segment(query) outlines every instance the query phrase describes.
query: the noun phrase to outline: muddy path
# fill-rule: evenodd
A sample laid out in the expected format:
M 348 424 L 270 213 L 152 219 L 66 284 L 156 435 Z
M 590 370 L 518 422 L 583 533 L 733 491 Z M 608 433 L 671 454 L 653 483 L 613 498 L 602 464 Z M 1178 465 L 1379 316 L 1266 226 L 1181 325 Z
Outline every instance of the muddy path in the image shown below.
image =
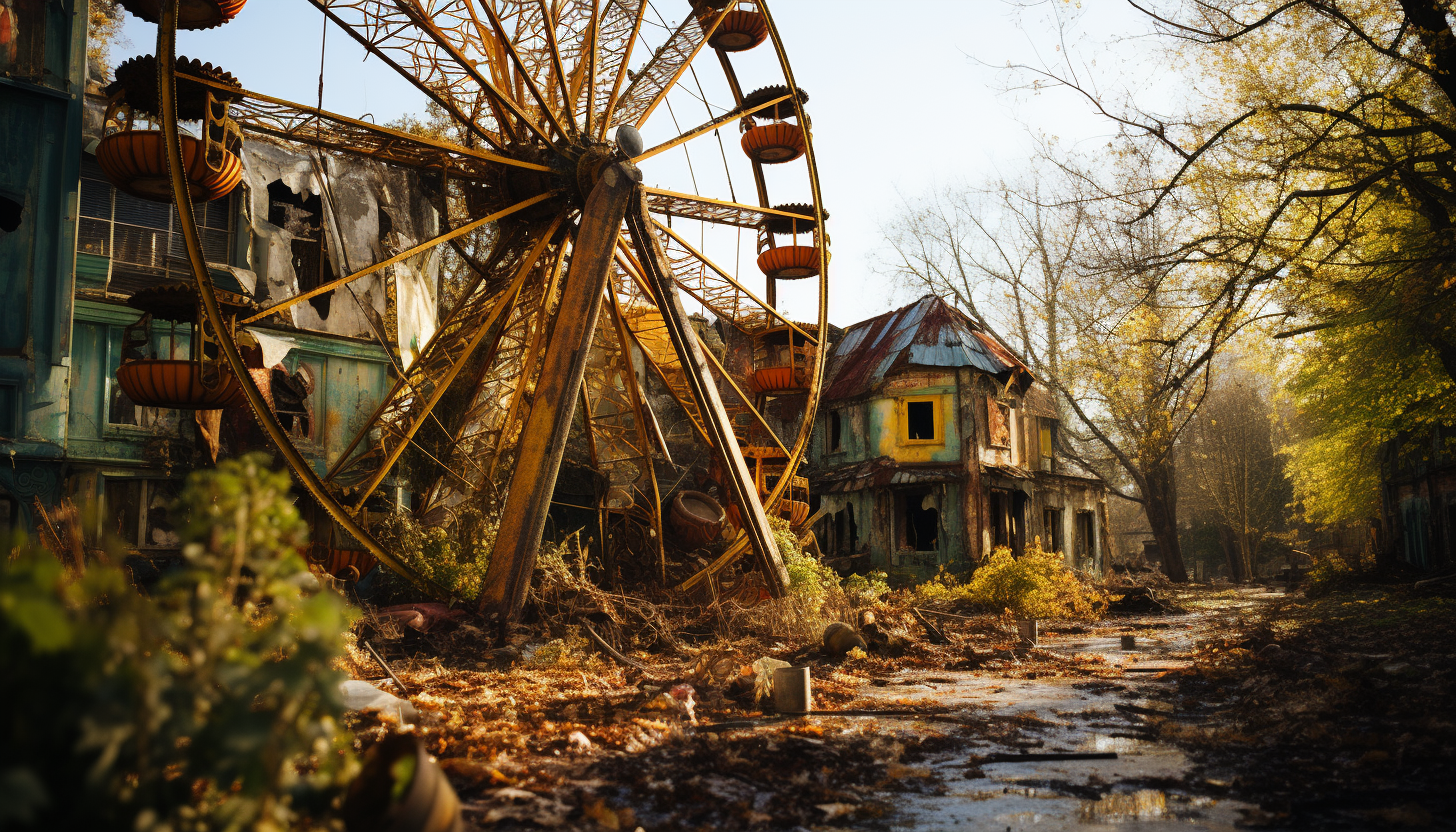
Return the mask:
M 1008 649 L 1016 629 L 1005 622 L 991 635 L 982 621 L 961 634 L 945 624 L 967 662 L 941 655 L 933 661 L 817 665 L 818 711 L 805 717 L 786 717 L 739 708 L 706 709 L 698 726 L 631 704 L 660 694 L 643 680 L 559 672 L 563 689 L 575 675 L 597 686 L 596 693 L 547 708 L 529 731 L 516 727 L 515 750 L 486 757 L 453 756 L 485 731 L 486 699 L 464 709 L 457 735 L 440 726 L 437 750 L 463 799 L 468 823 L 488 829 L 866 829 L 1234 829 L 1253 807 L 1227 798 L 1217 783 L 1204 782 L 1184 753 L 1158 740 L 1153 724 L 1184 718 L 1165 703 L 1173 683 L 1166 671 L 1186 665 L 1197 642 L 1235 631 L 1248 615 L 1276 602 L 1283 594 L 1251 589 L 1198 595 L 1184 615 L 1116 617 L 1092 624 L 1060 623 L 1043 632 L 1035 649 Z M 449 683 L 491 685 L 486 677 L 468 682 L 455 673 Z
M 910 672 L 875 681 L 865 698 L 901 705 L 927 700 L 989 719 L 1017 720 L 1022 730 L 1007 740 L 979 737 L 927 760 L 927 766 L 942 786 L 931 793 L 897 795 L 880 828 L 1049 830 L 1142 829 L 1233 830 L 1256 811 L 1250 804 L 1214 796 L 1220 785 L 1194 780 L 1195 766 L 1182 751 L 1158 740 L 1148 721 L 1180 718 L 1166 702 L 1173 684 L 1163 673 L 1186 665 L 1194 644 L 1283 596 L 1257 588 L 1200 602 L 1186 615 L 1112 618 L 1085 634 L 1046 634 L 1039 639 L 1040 649 L 1067 656 L 1097 654 L 1123 670 L 1121 679 L 1017 678 L 1015 666 L 988 672 Z M 917 731 L 925 726 L 886 722 L 886 730 Z M 1132 649 L 1124 649 L 1123 636 L 1133 637 Z M 1014 759 L 1023 754 L 1034 758 L 1025 762 Z M 1086 759 L 1053 759 L 1065 755 Z

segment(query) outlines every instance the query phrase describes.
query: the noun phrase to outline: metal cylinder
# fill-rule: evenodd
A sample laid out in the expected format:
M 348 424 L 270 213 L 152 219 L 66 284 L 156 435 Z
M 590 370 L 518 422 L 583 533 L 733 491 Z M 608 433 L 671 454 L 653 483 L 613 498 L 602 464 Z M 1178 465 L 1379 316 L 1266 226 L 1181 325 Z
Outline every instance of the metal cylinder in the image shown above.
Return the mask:
M 773 693 L 776 710 L 780 713 L 809 713 L 812 709 L 810 667 L 788 667 L 775 669 L 773 679 Z
M 1038 643 L 1038 623 L 1037 619 L 1021 619 L 1017 622 L 1020 641 L 1023 646 L 1036 646 Z

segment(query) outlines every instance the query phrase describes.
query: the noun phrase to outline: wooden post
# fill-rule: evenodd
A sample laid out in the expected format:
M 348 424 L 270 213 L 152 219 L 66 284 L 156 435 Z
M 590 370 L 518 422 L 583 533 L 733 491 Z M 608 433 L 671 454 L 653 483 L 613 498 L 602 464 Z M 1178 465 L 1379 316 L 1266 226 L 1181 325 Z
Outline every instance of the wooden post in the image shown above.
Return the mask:
M 717 388 L 681 303 L 671 267 L 654 233 L 646 202 L 639 194 L 627 214 L 627 221 L 637 252 L 674 347 L 683 364 L 684 373 L 728 480 L 727 485 L 744 518 L 744 529 L 770 592 L 776 599 L 788 593 L 789 578 L 760 500 L 753 476 L 748 469 Z
M 478 609 L 500 628 L 514 621 L 523 607 L 580 391 L 622 219 L 640 179 L 640 172 L 628 161 L 605 168 L 586 201 L 551 334 L 542 362 L 532 406 L 523 426 L 515 464 L 487 574 L 482 583 Z

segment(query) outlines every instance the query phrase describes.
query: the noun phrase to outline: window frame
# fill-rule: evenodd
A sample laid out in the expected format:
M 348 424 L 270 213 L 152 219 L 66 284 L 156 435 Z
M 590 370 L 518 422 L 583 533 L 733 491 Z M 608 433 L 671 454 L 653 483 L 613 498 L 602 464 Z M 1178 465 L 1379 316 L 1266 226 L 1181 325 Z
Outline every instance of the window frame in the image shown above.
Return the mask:
M 904 396 L 899 401 L 900 440 L 903 445 L 942 445 L 945 441 L 944 418 L 942 401 L 944 397 L 940 395 Z M 910 439 L 909 406 L 914 403 L 928 403 L 932 405 L 932 439 Z
M 175 205 L 157 209 L 168 212 L 166 228 L 142 225 L 116 218 L 120 191 L 99 173 L 99 165 L 92 156 L 82 167 L 78 193 L 85 191 L 88 182 L 106 188 L 106 217 L 91 216 L 84 198 L 77 209 L 76 250 L 78 254 L 103 258 L 109 263 L 105 291 L 111 291 L 111 283 L 118 273 L 131 277 L 192 278 L 183 249 Z M 195 203 L 200 234 L 220 233 L 225 235 L 218 247 L 222 259 L 213 261 L 237 266 L 245 200 L 245 185 L 241 185 L 219 202 Z M 152 264 L 146 264 L 117 259 L 117 231 L 118 225 L 139 234 L 153 233 L 157 237 L 152 244 Z M 104 253 L 99 253 L 85 249 L 92 238 L 87 231 L 88 224 L 104 224 Z M 226 227 L 209 224 L 212 214 L 220 209 Z
M 843 424 L 844 418 L 841 409 L 831 409 L 826 416 L 827 425 L 826 438 L 826 453 L 843 453 Z
M 165 478 L 126 474 L 122 475 L 111 475 L 103 473 L 101 477 L 102 489 L 102 508 L 98 522 L 98 539 L 111 535 L 120 536 L 108 526 L 113 518 L 112 511 L 114 507 L 112 489 L 121 485 L 138 484 L 139 490 L 136 539 L 123 541 L 125 545 L 139 552 L 171 552 L 181 549 L 180 538 L 174 546 L 158 545 L 146 541 L 150 527 L 148 520 L 153 495 L 152 488 L 155 483 L 169 483 L 174 491 L 179 491 L 182 483 L 178 480 Z M 175 524 L 172 533 L 176 534 Z

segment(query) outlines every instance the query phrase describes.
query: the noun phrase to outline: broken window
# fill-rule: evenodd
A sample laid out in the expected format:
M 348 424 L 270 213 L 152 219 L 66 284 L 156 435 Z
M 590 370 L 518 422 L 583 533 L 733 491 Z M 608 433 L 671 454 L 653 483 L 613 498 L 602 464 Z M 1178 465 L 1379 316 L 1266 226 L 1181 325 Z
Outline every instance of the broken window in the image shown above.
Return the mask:
M 829 451 L 833 452 L 841 450 L 842 444 L 842 420 L 840 411 L 836 410 L 829 413 Z
M 313 439 L 313 426 L 311 398 L 315 386 L 308 366 L 300 364 L 297 372 L 290 373 L 280 365 L 271 370 L 271 388 L 276 414 L 283 429 L 296 438 Z
M 306 191 L 301 194 L 292 190 L 280 179 L 269 184 L 269 223 L 283 229 L 291 235 L 292 263 L 300 293 L 311 290 L 335 278 L 323 225 L 323 204 L 320 196 Z M 328 318 L 334 292 L 330 290 L 307 300 L 323 320 Z
M 5 0 L 0 6 L 0 73 L 8 77 L 38 81 L 45 73 L 45 52 L 47 29 L 45 0 Z
M 917 490 L 903 493 L 900 497 L 901 501 L 903 522 L 903 544 L 913 550 L 919 552 L 938 551 L 939 512 L 933 496 L 929 490 Z
M 1063 543 L 1063 530 L 1062 525 L 1063 517 L 1061 508 L 1045 508 L 1043 515 L 1043 528 L 1044 534 L 1043 547 L 1044 551 L 1057 552 L 1062 551 Z
M 999 489 L 990 489 L 989 509 L 993 547 L 1009 547 L 1016 557 L 1020 557 L 1024 550 L 1025 537 L 1024 518 L 1028 496 L 1024 492 Z
M 1091 563 L 1094 553 L 1093 545 L 1094 533 L 1094 519 L 1092 511 L 1077 511 L 1074 518 L 1074 553 L 1078 567 L 1085 568 Z
M 934 397 L 908 400 L 904 404 L 906 441 L 936 441 L 940 439 L 937 411 L 938 407 L 938 399 Z
M 1009 407 L 998 402 L 994 396 L 987 396 L 988 436 L 990 445 L 996 447 L 1010 447 L 1010 430 Z
M 12 232 L 19 228 L 22 218 L 24 207 L 22 200 L 14 199 L 8 196 L 0 195 L 0 232 Z
M 133 478 L 105 478 L 104 483 L 105 526 L 102 533 L 113 535 L 127 545 L 142 549 L 176 549 L 181 543 L 169 512 L 178 495 L 177 484 L 171 481 Z

